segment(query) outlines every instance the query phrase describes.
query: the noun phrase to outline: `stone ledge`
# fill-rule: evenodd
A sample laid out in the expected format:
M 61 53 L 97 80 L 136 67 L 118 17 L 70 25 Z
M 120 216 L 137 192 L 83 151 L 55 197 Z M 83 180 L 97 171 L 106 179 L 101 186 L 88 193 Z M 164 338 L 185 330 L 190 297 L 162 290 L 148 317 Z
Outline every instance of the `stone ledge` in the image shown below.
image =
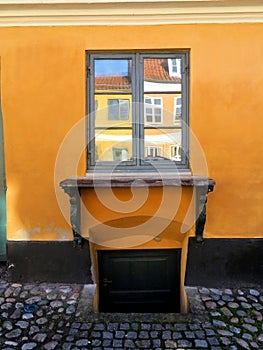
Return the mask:
M 60 182 L 60 186 L 64 189 L 77 188 L 81 189 L 83 188 L 106 187 L 143 187 L 147 186 L 151 187 L 156 186 L 174 186 L 181 187 L 179 186 L 202 187 L 208 187 L 211 192 L 215 184 L 215 180 L 209 178 L 205 176 L 184 175 L 180 175 L 171 173 L 144 173 L 106 174 L 95 174 L 90 174 L 84 177 L 71 177 L 64 180 Z

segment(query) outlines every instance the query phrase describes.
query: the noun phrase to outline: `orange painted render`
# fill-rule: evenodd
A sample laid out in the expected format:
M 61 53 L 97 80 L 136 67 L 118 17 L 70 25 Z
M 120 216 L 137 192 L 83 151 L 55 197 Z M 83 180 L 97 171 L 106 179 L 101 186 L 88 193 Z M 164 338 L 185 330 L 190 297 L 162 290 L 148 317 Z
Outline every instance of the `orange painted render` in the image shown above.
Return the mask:
M 217 181 L 215 191 L 208 198 L 205 237 L 263 237 L 263 171 L 263 144 L 262 140 L 263 118 L 263 99 L 262 90 L 263 80 L 262 49 L 263 24 L 200 24 L 196 25 L 178 25 L 119 27 L 26 27 L 0 28 L 0 51 L 2 71 L 2 104 L 4 125 L 6 173 L 7 181 L 7 234 L 9 240 L 63 240 L 72 238 L 70 226 L 60 211 L 54 189 L 58 182 L 68 176 L 85 174 L 85 159 L 84 151 L 74 174 L 70 165 L 76 161 L 70 154 L 63 169 L 59 169 L 54 186 L 54 169 L 58 150 L 65 136 L 75 124 L 85 116 L 86 86 L 85 50 L 149 50 L 190 49 L 190 127 L 204 149 L 210 177 Z M 196 174 L 200 172 L 199 162 L 192 157 L 192 171 Z M 65 201 L 65 207 L 68 207 L 68 197 L 58 188 Z M 147 204 L 150 214 L 153 201 Z M 85 133 L 83 128 L 83 151 Z

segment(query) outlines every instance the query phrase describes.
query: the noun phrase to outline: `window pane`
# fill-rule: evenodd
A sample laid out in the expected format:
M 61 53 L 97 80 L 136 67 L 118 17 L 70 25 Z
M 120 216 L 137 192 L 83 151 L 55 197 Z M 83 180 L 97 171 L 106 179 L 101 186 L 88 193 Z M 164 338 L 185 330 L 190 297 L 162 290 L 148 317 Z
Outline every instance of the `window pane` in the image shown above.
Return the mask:
M 146 124 L 161 124 L 165 126 L 173 126 L 176 124 L 177 127 L 181 127 L 182 111 L 181 98 L 181 94 L 167 93 L 162 93 L 162 98 L 160 99 L 155 97 L 155 94 L 151 98 L 149 97 L 145 98 L 144 109 L 144 113 L 145 117 L 144 119 Z M 156 102 L 156 100 L 159 100 L 161 104 L 159 106 Z M 151 118 L 148 117 L 151 115 Z
M 164 92 L 162 93 L 169 92 L 181 92 L 181 68 L 179 67 L 178 73 L 175 74 L 171 68 L 171 64 L 172 58 L 144 58 L 144 92 Z M 176 59 L 176 63 L 177 61 L 179 66 L 180 66 L 181 59 Z
M 121 127 L 131 127 L 132 123 L 132 105 L 131 103 L 132 99 L 131 95 L 98 94 L 94 95 L 96 100 L 99 101 L 95 119 L 95 127 L 112 127 L 116 126 Z
M 145 97 L 144 102 L 144 107 L 145 123 L 150 124 L 162 123 L 162 111 L 163 113 L 162 106 L 162 100 L 161 98 L 151 97 Z
M 154 114 L 155 119 L 155 123 L 161 123 L 162 121 L 162 110 L 160 109 L 155 109 Z
M 145 161 L 165 160 L 180 161 L 181 159 L 181 155 L 180 150 L 181 146 L 182 130 L 180 129 L 159 129 L 145 129 Z M 149 151 L 153 149 L 156 151 Z
M 173 58 L 144 58 L 144 100 L 145 106 L 144 111 L 145 115 L 144 119 L 146 124 L 161 124 L 165 126 L 175 126 L 180 127 L 181 119 L 181 95 L 182 91 L 181 80 L 181 59 Z M 152 116 L 151 121 L 147 109 L 150 104 L 152 108 Z M 177 74 L 173 71 L 178 68 Z
M 105 130 L 96 130 L 95 137 L 96 161 L 126 161 L 132 159 L 132 130 L 122 129 L 118 130 L 110 129 Z
M 129 100 L 113 99 L 108 99 L 108 119 L 111 120 L 128 120 L 129 118 Z
M 110 99 L 108 101 L 108 119 L 111 120 L 119 120 L 119 105 L 118 100 Z
M 111 91 L 122 92 L 126 91 L 129 92 L 131 91 L 131 59 L 94 59 L 95 81 L 95 92 Z
M 147 114 L 146 117 L 146 122 L 148 123 L 152 123 L 153 118 L 152 115 L 153 114 Z
M 155 98 L 154 100 L 154 104 L 157 105 L 161 105 L 161 99 L 159 98 Z
M 129 117 L 129 100 L 119 100 L 119 109 L 120 119 L 123 120 L 127 120 Z
M 145 101 L 146 104 L 151 104 L 151 98 L 147 98 L 146 96 Z

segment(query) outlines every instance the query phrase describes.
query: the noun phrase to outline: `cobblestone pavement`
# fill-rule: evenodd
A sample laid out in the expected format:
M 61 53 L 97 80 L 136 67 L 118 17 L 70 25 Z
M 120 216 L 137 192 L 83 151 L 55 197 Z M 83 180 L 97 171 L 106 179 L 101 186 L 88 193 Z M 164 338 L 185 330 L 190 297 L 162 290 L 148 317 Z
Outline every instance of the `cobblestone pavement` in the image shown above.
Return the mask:
M 185 316 L 173 314 L 163 315 L 146 314 L 142 315 L 134 314 L 95 314 L 82 312 L 84 285 L 42 283 L 34 284 L 24 284 L 9 282 L 2 268 L 2 277 L 0 267 L 0 350 L 23 349 L 21 350 L 38 349 L 50 350 L 55 349 L 69 350 L 100 349 L 108 350 L 133 349 L 210 349 L 214 350 L 225 349 L 263 349 L 263 289 L 258 287 L 242 289 L 189 288 L 190 297 L 191 313 Z

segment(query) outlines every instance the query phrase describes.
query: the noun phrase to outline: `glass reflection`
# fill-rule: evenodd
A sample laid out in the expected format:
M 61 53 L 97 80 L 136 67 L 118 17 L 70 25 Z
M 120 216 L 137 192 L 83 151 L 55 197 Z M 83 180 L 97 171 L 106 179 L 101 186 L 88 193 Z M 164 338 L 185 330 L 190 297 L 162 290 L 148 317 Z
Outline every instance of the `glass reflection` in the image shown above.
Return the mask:
M 110 91 L 115 91 L 119 92 L 124 91 L 131 91 L 131 59 L 94 59 L 95 83 L 95 92 Z
M 107 129 L 105 130 L 97 130 L 95 136 L 96 161 L 113 161 L 118 162 L 127 161 L 131 159 L 132 155 L 132 130 L 122 130 L 124 129 L 118 130 Z
M 143 119 L 144 139 L 144 154 L 140 156 L 144 156 L 146 161 L 161 160 L 182 161 L 181 141 L 182 135 L 182 115 L 184 107 L 181 78 L 182 63 L 180 58 L 168 57 L 143 59 L 143 70 L 144 76 L 140 78 L 139 86 L 143 86 L 143 93 L 133 92 L 134 94 L 144 106 L 141 110 L 145 115 L 134 116 L 134 120 L 137 124 Z M 94 59 L 94 106 L 95 110 L 93 124 L 95 131 L 96 161 L 108 161 L 123 162 L 133 159 L 132 148 L 132 71 L 131 59 L 100 59 Z M 139 157 L 137 149 L 135 150 L 135 156 Z
M 144 150 L 144 156 L 146 161 L 166 160 L 179 161 L 182 159 L 181 153 L 182 121 L 182 105 L 181 70 L 181 58 L 176 58 L 144 58 L 144 131 L 145 135 Z
M 95 96 L 96 105 L 95 122 L 95 127 L 131 127 L 132 123 L 132 96 L 128 94 L 128 95 L 105 94 L 101 95 L 97 94 Z
M 182 129 L 159 129 L 153 128 L 155 129 L 145 129 L 145 134 L 144 155 L 146 161 L 165 160 L 180 161 L 181 159 L 181 149 Z
M 144 61 L 144 120 L 146 124 L 160 124 L 166 126 L 171 126 L 178 123 L 181 119 L 182 113 L 181 68 L 181 59 L 177 58 L 146 58 Z

